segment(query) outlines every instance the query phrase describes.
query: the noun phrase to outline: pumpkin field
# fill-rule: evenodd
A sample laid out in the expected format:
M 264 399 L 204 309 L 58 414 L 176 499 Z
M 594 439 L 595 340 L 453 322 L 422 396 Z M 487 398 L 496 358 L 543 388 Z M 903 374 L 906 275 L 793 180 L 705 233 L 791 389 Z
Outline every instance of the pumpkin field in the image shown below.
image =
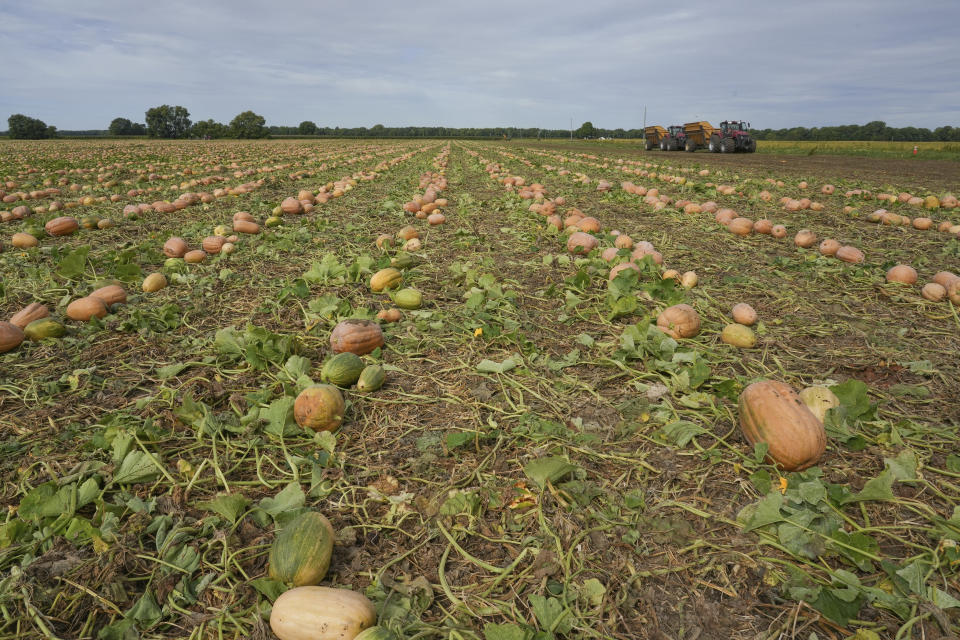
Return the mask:
M 154 639 L 430 638 L 460 640 L 796 638 L 950 638 L 960 632 L 960 221 L 957 161 L 826 156 L 644 152 L 640 143 L 371 139 L 227 141 L 1 141 L 0 148 L 0 461 L 4 515 L 0 528 L 0 638 Z M 338 629 L 317 632 L 318 619 Z

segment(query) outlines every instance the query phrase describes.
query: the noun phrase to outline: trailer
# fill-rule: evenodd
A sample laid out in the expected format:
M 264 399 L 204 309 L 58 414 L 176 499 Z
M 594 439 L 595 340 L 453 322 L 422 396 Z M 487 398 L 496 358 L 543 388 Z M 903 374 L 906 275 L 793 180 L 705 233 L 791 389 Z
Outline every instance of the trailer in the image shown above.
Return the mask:
M 708 147 L 711 152 L 720 152 L 724 153 L 743 152 L 750 153 L 756 151 L 756 142 L 748 133 L 749 123 L 741 121 L 722 121 L 719 128 L 714 128 L 709 122 L 702 121 L 684 124 L 686 139 L 685 151 L 693 152 L 700 148 Z
M 685 123 L 684 128 L 686 136 L 685 150 L 688 152 L 693 152 L 700 148 L 708 147 L 716 129 L 708 122 L 704 121 Z M 709 150 L 714 151 L 712 145 Z
M 644 129 L 645 148 L 647 151 L 651 150 L 655 146 L 659 147 L 661 140 L 667 135 L 667 131 L 662 126 L 649 126 Z

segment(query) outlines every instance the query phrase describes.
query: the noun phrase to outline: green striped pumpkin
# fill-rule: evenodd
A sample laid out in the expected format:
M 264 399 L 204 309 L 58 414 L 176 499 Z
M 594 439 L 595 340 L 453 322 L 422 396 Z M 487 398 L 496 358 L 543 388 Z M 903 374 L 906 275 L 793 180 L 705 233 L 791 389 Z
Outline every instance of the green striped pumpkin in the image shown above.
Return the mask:
M 269 575 L 272 579 L 295 587 L 302 586 L 316 585 L 324 578 L 329 568 L 332 554 L 334 535 L 333 527 L 325 516 L 318 512 L 309 511 L 300 515 L 282 529 L 272 545 L 269 556 Z

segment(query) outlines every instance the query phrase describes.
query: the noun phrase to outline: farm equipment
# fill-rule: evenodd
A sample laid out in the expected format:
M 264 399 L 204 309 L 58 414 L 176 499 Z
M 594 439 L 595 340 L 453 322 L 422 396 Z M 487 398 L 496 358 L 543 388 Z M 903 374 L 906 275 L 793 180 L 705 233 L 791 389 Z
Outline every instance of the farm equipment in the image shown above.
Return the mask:
M 699 148 L 707 147 L 712 152 L 732 153 L 737 152 L 754 152 L 756 148 L 756 143 L 747 130 L 750 124 L 740 121 L 722 121 L 719 128 L 714 128 L 710 123 L 702 121 L 685 124 L 686 140 L 685 150 L 689 152 L 695 151 Z
M 678 151 L 685 148 L 686 138 L 686 134 L 683 127 L 678 125 L 668 127 L 667 135 L 660 141 L 660 149 L 664 151 Z
M 644 129 L 645 148 L 648 152 L 655 146 L 659 147 L 661 140 L 667 135 L 667 131 L 662 126 L 649 126 Z

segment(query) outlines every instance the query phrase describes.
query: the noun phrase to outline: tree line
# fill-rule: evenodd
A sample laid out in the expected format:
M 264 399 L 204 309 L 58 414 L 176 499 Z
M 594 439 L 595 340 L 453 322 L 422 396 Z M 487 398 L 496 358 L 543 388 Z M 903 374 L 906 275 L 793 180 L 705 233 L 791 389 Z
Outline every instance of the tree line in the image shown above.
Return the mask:
M 106 130 L 66 131 L 58 132 L 56 127 L 46 125 L 43 121 L 20 114 L 11 115 L 8 119 L 10 139 L 39 139 L 55 137 L 59 134 L 75 136 L 145 136 L 169 139 L 197 138 L 202 139 L 236 138 L 247 139 L 282 136 L 364 137 L 376 138 L 403 137 L 447 138 L 460 137 L 502 139 L 521 138 L 587 138 L 638 139 L 643 137 L 643 129 L 608 129 L 595 127 L 588 120 L 575 130 L 509 127 L 463 127 L 417 126 L 387 127 L 379 123 L 371 127 L 348 128 L 319 126 L 312 121 L 304 121 L 296 126 L 266 126 L 265 117 L 248 110 L 238 114 L 228 125 L 210 119 L 192 123 L 188 109 L 181 106 L 162 105 L 146 110 L 144 124 L 122 117 L 115 118 Z M 873 121 L 863 125 L 845 125 L 807 128 L 801 127 L 778 129 L 752 129 L 751 133 L 757 140 L 812 141 L 960 141 L 960 127 L 945 126 L 934 129 L 911 127 L 888 127 L 884 121 Z

